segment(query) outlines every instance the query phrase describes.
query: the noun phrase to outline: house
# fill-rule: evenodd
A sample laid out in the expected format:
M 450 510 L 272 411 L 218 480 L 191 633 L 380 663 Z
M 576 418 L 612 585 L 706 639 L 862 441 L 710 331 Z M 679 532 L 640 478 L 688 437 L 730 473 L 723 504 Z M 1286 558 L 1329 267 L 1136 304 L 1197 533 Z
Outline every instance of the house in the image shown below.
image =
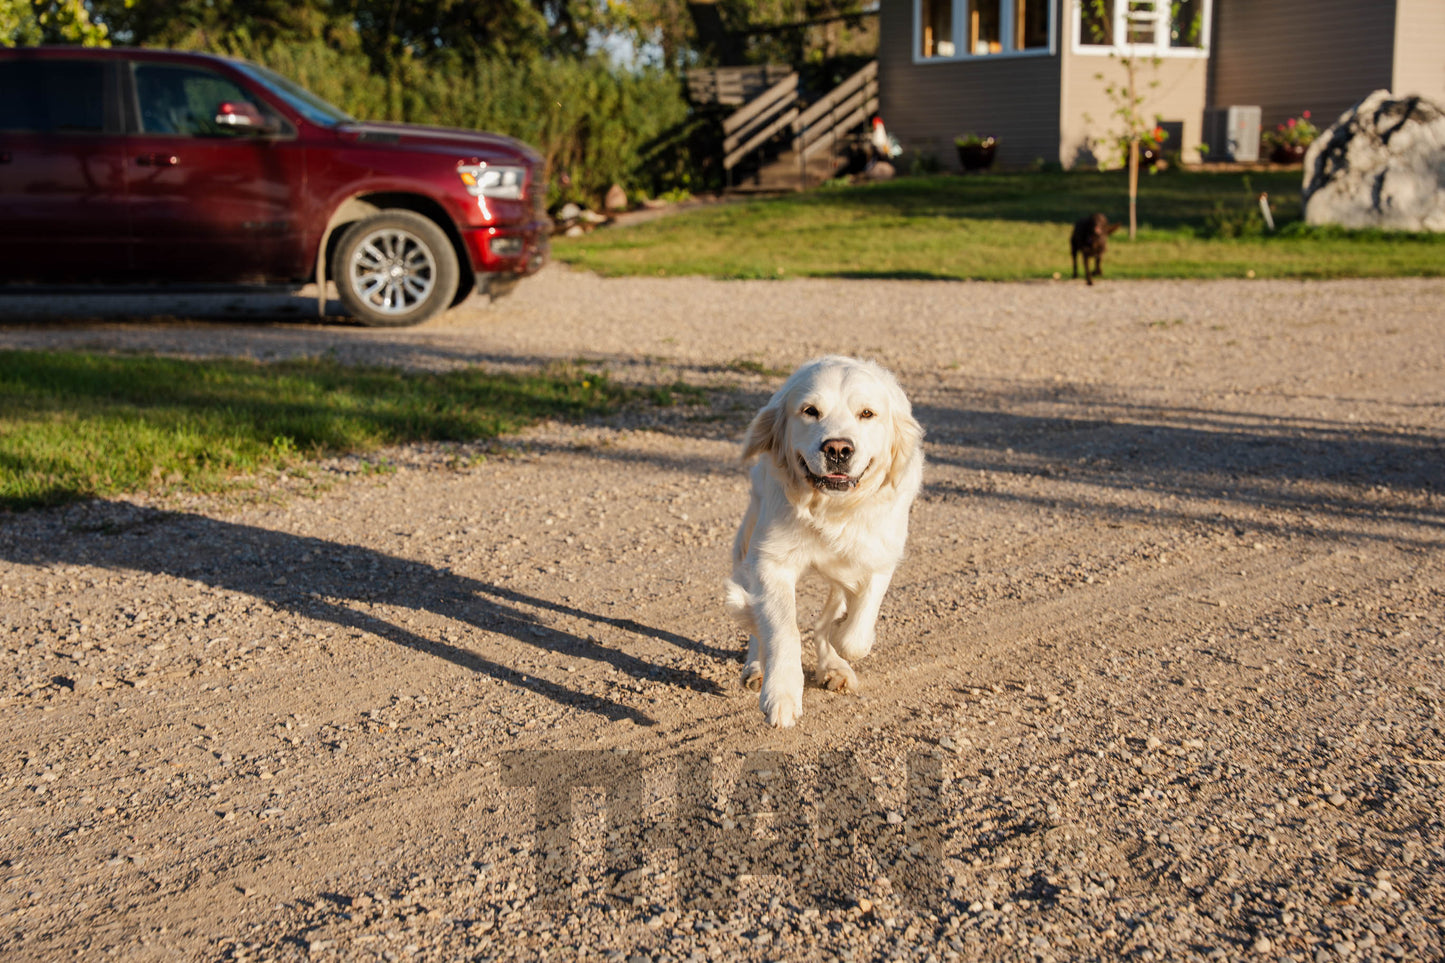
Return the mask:
M 1105 87 L 1126 82 L 1121 58 L 1133 55 L 1144 117 L 1160 117 L 1174 134 L 1164 147 L 1190 162 L 1200 159 L 1199 146 L 1206 143 L 1215 159 L 1224 151 L 1223 119 L 1231 106 L 1258 106 L 1265 131 L 1309 109 L 1321 128 L 1375 89 L 1420 94 L 1445 103 L 1445 0 L 881 0 L 879 52 L 880 114 L 906 149 L 932 155 L 946 167 L 957 167 L 953 138 L 969 132 L 998 137 L 998 164 L 1020 168 L 1040 161 L 1116 167 L 1122 155 L 1115 138 L 1124 129 Z

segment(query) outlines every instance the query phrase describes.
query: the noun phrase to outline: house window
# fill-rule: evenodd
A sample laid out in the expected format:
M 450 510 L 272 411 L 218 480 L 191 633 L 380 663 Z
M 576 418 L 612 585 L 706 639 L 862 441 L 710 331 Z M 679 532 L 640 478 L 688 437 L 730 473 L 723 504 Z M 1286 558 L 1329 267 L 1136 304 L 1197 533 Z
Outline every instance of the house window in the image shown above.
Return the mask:
M 1196 49 L 1203 47 L 1204 19 L 1204 0 L 1174 0 L 1170 6 L 1170 47 L 1177 49 L 1183 48 Z
M 922 37 L 921 56 L 925 58 L 942 57 L 952 57 L 956 53 L 953 38 L 953 0 L 920 0 L 920 19 L 922 26 Z
M 1050 4 L 1045 0 L 1014 0 L 1015 49 L 1022 50 L 1050 47 L 1050 29 L 1053 18 L 1050 13 Z
M 1152 45 L 1157 42 L 1158 22 L 1158 11 L 1156 7 L 1156 0 L 1127 0 L 1125 15 L 1125 35 L 1127 43 L 1133 45 Z
M 1078 42 L 1082 45 L 1112 47 L 1114 35 L 1114 7 L 1113 0 L 1079 0 L 1080 29 Z
M 970 33 L 968 50 L 975 54 L 983 54 L 998 53 L 1002 51 L 1001 12 L 996 1 L 983 0 L 975 3 L 970 11 Z
M 949 58 L 1029 52 L 1047 53 L 1053 49 L 1053 26 L 1058 0 L 915 0 L 918 29 L 918 53 L 921 59 Z
M 1075 47 L 1082 53 L 1126 52 L 1159 55 L 1204 53 L 1207 48 L 1207 25 L 1211 0 L 1072 0 L 1074 7 Z

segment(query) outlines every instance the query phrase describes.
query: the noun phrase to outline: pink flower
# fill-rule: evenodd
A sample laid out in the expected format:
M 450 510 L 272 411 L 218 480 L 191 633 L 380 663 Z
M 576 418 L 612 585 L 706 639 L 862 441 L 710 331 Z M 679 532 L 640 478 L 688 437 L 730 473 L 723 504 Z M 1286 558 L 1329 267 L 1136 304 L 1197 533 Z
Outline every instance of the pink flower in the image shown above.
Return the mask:
M 1308 119 L 1312 116 L 1309 110 L 1306 110 L 1302 112 L 1302 116 L 1304 119 Z
M 1290 118 L 1287 122 L 1288 126 L 1291 128 L 1295 127 L 1297 122 L 1295 118 Z

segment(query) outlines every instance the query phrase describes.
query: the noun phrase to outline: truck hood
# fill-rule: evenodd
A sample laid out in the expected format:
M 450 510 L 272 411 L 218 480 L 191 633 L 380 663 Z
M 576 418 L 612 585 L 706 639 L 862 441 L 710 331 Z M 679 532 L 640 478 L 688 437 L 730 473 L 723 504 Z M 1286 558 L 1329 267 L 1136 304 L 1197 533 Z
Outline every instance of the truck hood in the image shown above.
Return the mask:
M 542 159 L 535 150 L 519 140 L 506 136 L 469 130 L 396 123 L 368 122 L 357 122 L 337 126 L 334 130 L 344 137 L 352 137 L 361 142 L 392 144 L 493 158 L 500 154 L 539 165 Z

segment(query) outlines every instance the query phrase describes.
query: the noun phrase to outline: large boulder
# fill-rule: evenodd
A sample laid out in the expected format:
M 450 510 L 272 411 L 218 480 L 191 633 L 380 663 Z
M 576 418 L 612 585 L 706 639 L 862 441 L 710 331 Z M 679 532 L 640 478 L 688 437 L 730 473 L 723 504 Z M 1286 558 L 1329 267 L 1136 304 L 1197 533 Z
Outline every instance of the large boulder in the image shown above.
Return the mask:
M 1412 231 L 1445 231 L 1445 109 L 1419 96 L 1394 97 L 1388 90 L 1377 90 L 1351 109 L 1312 143 L 1304 159 L 1303 213 L 1308 224 L 1334 224 L 1350 228 L 1375 228 Z

